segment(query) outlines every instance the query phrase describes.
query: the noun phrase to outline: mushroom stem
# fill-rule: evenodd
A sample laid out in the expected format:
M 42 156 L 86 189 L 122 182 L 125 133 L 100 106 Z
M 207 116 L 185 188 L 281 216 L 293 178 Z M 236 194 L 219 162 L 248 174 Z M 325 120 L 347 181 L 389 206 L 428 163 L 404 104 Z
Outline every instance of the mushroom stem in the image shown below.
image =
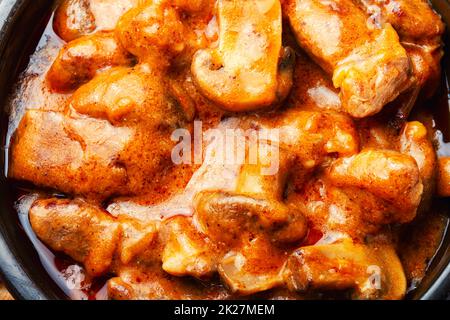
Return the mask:
M 225 109 L 234 112 L 249 111 L 270 106 L 287 96 L 292 84 L 292 75 L 294 55 L 288 49 L 282 50 L 282 18 L 280 1 L 276 0 L 261 1 L 257 0 L 240 1 L 224 0 L 219 0 L 217 5 L 219 24 L 219 43 L 217 48 L 200 50 L 194 56 L 191 69 L 197 85 L 204 95 Z

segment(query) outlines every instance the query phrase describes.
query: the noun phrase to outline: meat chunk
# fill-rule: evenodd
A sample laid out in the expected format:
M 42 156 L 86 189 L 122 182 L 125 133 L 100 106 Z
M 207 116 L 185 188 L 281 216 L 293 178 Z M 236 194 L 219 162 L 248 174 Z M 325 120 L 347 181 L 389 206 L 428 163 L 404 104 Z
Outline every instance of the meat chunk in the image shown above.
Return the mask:
M 108 70 L 100 74 L 91 81 L 78 89 L 74 94 L 70 102 L 70 106 L 79 113 L 97 118 L 107 119 L 112 123 L 118 125 L 128 124 L 131 125 L 141 124 L 141 121 L 151 128 L 160 127 L 171 134 L 170 129 L 176 129 L 178 124 L 182 123 L 183 117 L 182 110 L 178 110 L 176 105 L 171 101 L 171 97 L 167 92 L 164 81 L 161 75 L 145 64 L 139 64 L 133 68 L 119 67 Z
M 195 280 L 187 278 L 180 278 L 168 275 L 161 270 L 159 266 L 145 269 L 133 267 L 125 268 L 121 270 L 118 277 L 110 279 L 107 284 L 108 298 L 115 300 L 164 300 L 219 299 L 229 299 L 230 295 L 226 289 L 220 285 L 205 286 Z
M 110 30 L 114 29 L 120 17 L 128 10 L 137 5 L 140 0 L 63 0 L 55 12 L 53 23 L 53 27 L 56 34 L 64 40 L 68 42 L 89 34 L 95 31 Z
M 121 231 L 121 239 L 118 250 L 118 256 L 121 264 L 127 265 L 137 260 L 141 262 L 144 261 L 153 260 L 152 254 L 148 254 L 148 251 L 157 251 L 155 248 L 159 230 L 159 225 L 153 222 L 145 223 L 136 220 L 120 217 L 116 221 L 120 223 Z
M 327 157 L 336 155 L 343 156 L 348 156 L 359 152 L 360 145 L 359 136 L 354 121 L 348 116 L 339 112 L 329 111 L 303 111 L 300 106 L 274 114 L 266 115 L 249 116 L 246 120 L 251 128 L 256 128 L 263 133 L 267 130 L 274 129 L 279 130 L 279 139 L 278 143 L 280 147 L 295 156 L 297 162 L 306 168 L 314 168 L 321 164 Z
M 443 157 L 439 159 L 438 164 L 439 170 L 437 182 L 437 192 L 440 196 L 445 197 L 450 197 L 450 157 Z
M 96 198 L 104 199 L 112 195 L 126 195 L 147 192 L 159 186 L 173 164 L 171 160 L 171 153 L 175 142 L 171 140 L 172 131 L 184 124 L 184 115 L 171 100 L 167 93 L 159 75 L 152 73 L 148 67 L 140 65 L 133 69 L 118 67 L 106 71 L 78 89 L 71 98 L 67 114 L 51 113 L 29 111 L 22 121 L 16 133 L 12 146 L 13 163 L 10 172 L 12 178 L 30 181 L 38 185 L 57 189 L 64 192 Z
M 311 229 L 320 231 L 324 234 L 331 233 L 350 238 L 358 242 L 365 241 L 366 237 L 380 232 L 385 225 L 395 223 L 406 223 L 415 218 L 421 199 L 421 193 L 417 194 L 422 188 L 419 175 L 419 170 L 413 158 L 394 151 L 379 151 L 380 162 L 384 161 L 392 165 L 391 169 L 382 168 L 376 169 L 375 159 L 370 160 L 361 156 L 360 171 L 372 177 L 364 183 L 349 172 L 353 170 L 344 169 L 347 173 L 334 176 L 330 179 L 329 170 L 334 170 L 334 164 L 324 171 L 319 171 L 306 182 L 303 187 L 288 195 L 286 202 L 300 210 L 305 216 Z M 382 185 L 391 183 L 390 179 L 394 180 L 400 178 L 405 180 L 405 184 L 411 183 L 411 187 L 406 186 L 404 191 L 400 191 L 396 194 Z M 340 158 L 334 162 L 348 165 L 357 155 L 347 158 Z M 390 152 L 400 157 L 408 160 L 402 165 L 390 156 Z M 391 193 L 392 199 L 383 194 L 380 190 Z M 375 178 L 379 174 L 387 179 L 385 181 Z M 351 175 L 352 183 L 347 180 Z
M 87 206 L 85 203 L 76 201 L 48 199 L 50 200 L 39 200 L 33 204 L 30 210 L 30 220 L 33 229 L 42 241 L 54 250 L 62 252 L 70 256 L 75 260 L 83 263 L 89 273 L 95 276 L 100 275 L 108 271 L 110 267 L 121 236 L 120 225 L 105 213 L 93 207 Z
M 429 204 L 429 202 L 434 193 L 435 189 L 436 166 L 437 162 L 435 150 L 432 141 L 429 139 L 427 130 L 422 123 L 416 121 L 405 124 L 400 140 L 400 152 L 411 155 L 415 159 L 418 166 L 423 187 L 422 201 L 425 209 Z
M 335 88 L 330 78 L 324 70 L 310 59 L 308 55 L 302 51 L 296 51 L 296 57 L 293 81 L 293 86 L 290 94 L 286 102 L 287 110 L 288 113 L 289 108 L 299 109 L 303 111 L 342 111 L 342 107 L 339 95 L 339 90 Z M 289 40 L 291 41 L 295 41 L 295 39 Z
M 353 289 L 353 299 L 401 299 L 406 293 L 406 281 L 402 266 L 393 248 L 388 245 L 377 245 L 369 246 L 354 244 L 348 241 L 343 242 L 324 245 L 317 245 L 300 248 L 290 257 L 284 271 L 284 277 L 288 287 L 295 291 L 320 290 L 338 290 Z
M 322 112 L 301 112 L 286 112 L 284 116 L 283 123 L 280 124 L 282 132 L 281 137 L 281 143 L 286 144 L 286 148 L 290 150 L 297 148 L 295 153 L 298 157 L 304 163 L 312 159 L 323 157 L 335 154 L 342 156 L 346 156 L 354 154 L 358 152 L 360 143 L 358 134 L 356 130 L 355 124 L 351 118 L 344 114 L 332 111 Z M 311 152 L 307 152 L 309 141 L 315 141 L 320 147 L 316 150 L 318 155 L 314 155 L 314 147 Z
M 211 277 L 216 270 L 216 263 L 218 251 L 212 243 L 203 235 L 196 230 L 190 219 L 183 217 L 175 217 L 164 223 L 168 233 L 166 242 L 162 257 L 162 269 L 168 273 L 177 276 L 192 276 L 201 279 L 206 279 Z
M 92 79 L 99 70 L 106 67 L 119 66 L 126 66 L 132 64 L 132 57 L 115 39 L 114 33 L 108 32 L 100 32 L 95 34 L 81 37 L 68 43 L 62 48 L 47 74 L 47 80 L 53 90 L 60 92 L 69 91 L 75 89 L 80 85 Z
M 389 221 L 390 212 L 395 210 L 390 209 L 384 202 L 367 192 L 356 188 L 347 190 L 334 186 L 326 179 L 320 176 L 305 183 L 302 189 L 289 195 L 286 202 L 298 208 L 305 216 L 311 229 L 316 230 L 323 234 L 331 232 L 347 236 L 358 241 L 362 241 L 369 234 L 373 234 L 379 231 L 381 226 L 385 223 Z
M 398 214 L 393 217 L 391 222 L 409 222 L 414 218 L 418 206 L 420 202 L 423 190 L 419 169 L 414 159 L 407 155 L 392 151 L 386 151 L 372 150 L 368 149 L 357 155 L 351 157 L 338 159 L 328 170 L 327 176 L 334 185 L 341 187 L 352 187 L 361 188 L 388 202 L 398 209 Z
M 192 13 L 196 13 L 206 9 L 204 8 L 210 5 L 211 5 L 212 0 L 174 0 L 174 2 L 175 6 L 187 12 Z
M 133 54 L 142 60 L 155 59 L 163 64 L 168 61 L 167 58 L 172 57 L 180 53 L 185 49 L 184 36 L 184 27 L 181 21 L 178 13 L 170 4 L 165 1 L 145 1 L 139 6 L 132 9 L 122 16 L 117 25 L 116 32 L 124 47 Z
M 285 262 L 285 256 L 276 250 L 267 239 L 258 237 L 246 242 L 236 251 L 230 251 L 224 256 L 219 265 L 219 273 L 222 279 L 231 291 L 240 295 L 248 295 L 268 290 L 283 285 L 282 270 L 283 265 Z M 270 255 L 270 259 L 266 258 Z
M 355 49 L 344 60 L 340 61 L 333 74 L 333 82 L 336 87 L 341 88 L 341 99 L 345 110 L 354 117 L 361 118 L 378 113 L 385 105 L 393 100 L 410 85 L 409 81 L 410 71 L 410 61 L 405 50 L 398 41 L 398 36 L 389 24 L 387 25 L 373 41 Z
M 115 218 L 99 208 L 80 199 L 47 199 L 35 201 L 30 209 L 29 215 L 33 230 L 44 243 L 55 251 L 62 252 L 84 265 L 88 273 L 94 276 L 98 276 L 112 271 L 119 266 L 129 264 L 135 260 L 142 260 L 147 258 L 146 251 L 154 249 L 153 243 L 157 236 L 158 227 L 153 223 L 144 223 L 127 218 Z
M 317 62 L 332 76 L 334 85 L 341 89 L 341 98 L 344 109 L 354 117 L 361 118 L 372 115 L 380 111 L 384 105 L 396 98 L 407 87 L 410 68 L 410 62 L 406 51 L 400 44 L 398 36 L 390 24 L 384 24 L 381 29 L 369 28 L 365 13 L 361 10 L 350 0 L 335 0 L 331 1 L 309 0 L 290 0 L 285 2 L 284 11 L 288 17 L 293 30 L 299 43 L 311 56 Z
M 418 87 L 421 92 L 421 97 L 426 98 L 432 97 L 437 88 L 436 84 L 441 80 L 441 59 L 443 56 L 443 50 L 440 43 L 435 44 L 420 45 L 410 44 L 404 44 L 410 58 L 412 65 L 412 70 L 414 78 L 413 86 Z
M 106 119 L 116 126 L 121 127 L 129 127 L 134 129 L 134 137 L 132 143 L 128 144 L 116 159 L 126 168 L 129 186 L 133 193 L 144 192 L 150 188 L 160 185 L 162 177 L 173 164 L 171 160 L 171 155 L 175 142 L 171 140 L 172 132 L 185 124 L 185 116 L 171 98 L 164 85 L 164 81 L 159 73 L 155 73 L 148 65 L 140 64 L 133 68 L 116 67 L 100 74 L 91 81 L 78 89 L 74 94 L 70 103 L 71 108 L 81 114 L 97 118 Z
M 359 5 L 370 15 L 375 24 L 379 25 L 388 22 L 395 28 L 399 35 L 402 43 L 411 59 L 413 73 L 417 86 L 423 90 L 423 96 L 427 98 L 432 96 L 436 89 L 435 83 L 439 81 L 440 77 L 440 61 L 443 55 L 441 37 L 445 29 L 445 27 L 440 17 L 431 7 L 429 1 L 425 0 L 397 0 L 389 1 L 367 0 L 358 0 Z
M 56 189 L 63 192 L 105 198 L 112 194 L 127 194 L 127 175 L 124 167 L 117 162 L 118 155 L 123 151 L 133 138 L 133 130 L 125 127 L 120 128 L 111 126 L 107 121 L 86 118 L 82 119 L 70 119 L 59 113 L 35 111 L 30 110 L 25 115 L 12 141 L 12 163 L 10 167 L 9 176 L 14 179 L 30 181 L 37 185 Z
M 334 232 L 351 238 L 357 241 L 364 241 L 367 235 L 379 232 L 381 227 L 387 224 L 409 222 L 415 218 L 421 200 L 422 186 L 418 166 L 412 157 L 393 151 L 377 151 L 369 149 L 351 157 L 340 158 L 324 171 L 318 173 L 294 193 L 289 194 L 285 202 L 299 209 L 305 216 L 310 227 L 325 233 Z
M 379 23 L 385 21 L 391 24 L 402 38 L 406 40 L 413 40 L 434 39 L 443 34 L 445 27 L 440 17 L 432 8 L 428 0 L 392 0 L 388 1 L 372 0 L 357 0 L 366 11 L 373 15 L 373 19 Z

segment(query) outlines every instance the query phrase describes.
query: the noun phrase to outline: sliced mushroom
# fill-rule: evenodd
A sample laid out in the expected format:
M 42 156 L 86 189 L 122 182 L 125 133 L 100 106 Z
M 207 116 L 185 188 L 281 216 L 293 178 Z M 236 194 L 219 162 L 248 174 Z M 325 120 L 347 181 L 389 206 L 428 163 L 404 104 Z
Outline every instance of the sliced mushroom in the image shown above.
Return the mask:
M 282 196 L 285 189 L 286 177 L 292 163 L 292 158 L 288 156 L 280 156 L 279 170 L 272 175 L 265 176 L 261 173 L 262 167 L 261 162 L 257 165 L 247 164 L 243 165 L 240 172 L 235 193 L 219 191 L 205 191 L 196 196 L 196 220 L 204 232 L 213 239 L 230 244 L 240 240 L 244 232 L 267 232 L 272 240 L 276 242 L 287 243 L 297 242 L 303 239 L 307 231 L 307 223 L 301 212 L 293 207 L 285 205 L 282 201 Z
M 358 299 L 402 299 L 406 291 L 406 281 L 402 266 L 393 248 L 388 245 L 367 245 L 355 244 L 349 241 L 324 245 L 317 245 L 300 248 L 289 258 L 283 274 L 287 285 L 291 290 L 303 292 L 310 290 L 340 290 L 353 289 L 353 298 Z
M 235 194 L 252 197 L 256 199 L 272 200 L 280 202 L 283 201 L 283 194 L 289 173 L 296 162 L 295 156 L 280 147 L 276 142 L 272 141 L 271 144 L 262 142 L 257 145 L 250 146 L 247 152 L 247 156 L 240 169 L 236 184 Z
M 108 32 L 100 32 L 95 34 L 81 37 L 67 44 L 62 48 L 47 74 L 47 79 L 52 89 L 58 92 L 63 92 L 72 90 L 92 79 L 96 74 L 98 70 L 106 67 L 119 66 L 130 66 L 133 62 L 133 58 L 121 45 L 116 39 L 114 33 Z
M 290 49 L 282 49 L 281 39 L 282 35 L 282 27 L 281 6 L 279 0 L 253 0 L 245 1 L 219 0 L 217 4 L 219 23 L 219 41 L 218 48 L 199 50 L 194 56 L 191 69 L 197 85 L 205 96 L 227 110 L 235 112 L 254 110 L 270 106 L 284 99 L 289 92 L 292 84 L 293 63 L 294 55 Z
M 199 194 L 197 200 L 196 218 L 199 222 L 201 227 L 210 238 L 227 243 L 235 243 L 240 237 L 245 232 L 251 231 L 255 232 L 266 231 L 270 233 L 271 237 L 274 241 L 285 243 L 296 242 L 302 240 L 306 233 L 307 228 L 306 221 L 301 212 L 296 209 L 275 201 L 256 199 L 246 196 L 232 194 L 218 191 L 220 192 L 204 192 Z

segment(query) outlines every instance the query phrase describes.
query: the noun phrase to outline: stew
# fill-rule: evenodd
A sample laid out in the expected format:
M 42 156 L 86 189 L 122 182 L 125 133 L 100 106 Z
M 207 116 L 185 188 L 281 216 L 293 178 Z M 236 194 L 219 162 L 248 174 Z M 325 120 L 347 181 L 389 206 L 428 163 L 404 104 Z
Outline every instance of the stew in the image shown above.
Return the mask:
M 24 226 L 54 279 L 72 299 L 228 299 L 235 298 L 286 299 L 401 299 L 419 284 L 441 242 L 447 223 L 445 198 L 450 196 L 450 154 L 447 133 L 433 116 L 444 88 L 441 84 L 442 37 L 445 26 L 427 0 L 66 0 L 60 2 L 11 100 L 9 177 L 18 190 L 16 206 Z

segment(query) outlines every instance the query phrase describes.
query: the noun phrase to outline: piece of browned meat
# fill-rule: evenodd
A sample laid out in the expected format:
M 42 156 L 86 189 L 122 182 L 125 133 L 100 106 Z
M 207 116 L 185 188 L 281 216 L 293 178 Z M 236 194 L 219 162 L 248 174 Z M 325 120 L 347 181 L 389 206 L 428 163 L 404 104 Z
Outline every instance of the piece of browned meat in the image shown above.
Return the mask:
M 158 59 L 163 64 L 172 57 L 182 52 L 185 48 L 184 27 L 177 10 L 165 1 L 145 1 L 140 5 L 132 9 L 122 16 L 118 22 L 116 30 L 117 35 L 125 48 L 141 60 L 152 59 Z
M 129 193 L 126 186 L 127 180 L 127 174 L 125 168 L 117 162 L 118 156 L 133 139 L 133 130 L 124 127 L 118 128 L 111 126 L 106 120 L 86 119 L 70 119 L 59 113 L 35 111 L 28 111 L 22 120 L 12 142 L 12 164 L 8 175 L 14 179 L 30 181 L 39 186 L 57 189 L 63 192 L 103 197 L 113 194 Z
M 36 111 L 28 111 L 22 120 L 12 142 L 12 163 L 9 174 L 12 178 L 30 181 L 37 185 L 56 189 L 68 193 L 104 199 L 112 195 L 125 195 L 143 193 L 159 186 L 164 176 L 173 164 L 171 160 L 171 152 L 175 143 L 170 138 L 173 131 L 184 124 L 184 114 L 170 98 L 161 79 L 159 74 L 152 73 L 148 66 L 140 65 L 133 68 L 117 67 L 101 73 L 88 83 L 80 87 L 72 97 L 66 114 Z
M 384 24 L 379 28 L 369 26 L 366 14 L 351 0 L 334 0 L 330 1 L 310 0 L 289 0 L 284 2 L 284 11 L 299 43 L 322 68 L 332 75 L 334 85 L 341 89 L 341 98 L 344 109 L 354 117 L 361 118 L 369 116 L 378 112 L 389 102 L 394 100 L 407 87 L 410 70 L 410 63 L 407 53 L 401 45 L 397 34 L 390 24 Z
M 331 244 L 325 244 L 303 247 L 294 252 L 289 259 L 284 272 L 284 278 L 290 288 L 297 291 L 318 290 L 341 290 L 352 289 L 352 298 L 357 299 L 371 299 L 394 300 L 403 298 L 406 291 L 406 281 L 403 269 L 395 250 L 390 245 L 367 245 L 355 244 L 347 240 Z
M 386 22 L 390 23 L 398 33 L 402 44 L 407 51 L 412 63 L 415 86 L 422 90 L 423 97 L 431 97 L 436 90 L 436 84 L 440 79 L 440 61 L 443 55 L 442 42 L 441 37 L 445 29 L 445 26 L 440 17 L 432 8 L 428 0 L 392 0 L 388 1 L 372 0 L 354 0 L 358 5 L 370 15 L 370 19 L 377 25 L 381 25 Z
M 399 148 L 400 152 L 410 155 L 414 158 L 418 166 L 423 187 L 422 203 L 423 203 L 421 210 L 429 209 L 430 202 L 432 197 L 435 192 L 437 161 L 436 152 L 426 127 L 421 123 L 417 121 L 408 122 L 403 129 L 399 144 L 400 144 Z
M 100 275 L 108 271 L 110 267 L 121 236 L 120 225 L 112 218 L 105 213 L 93 207 L 87 206 L 82 202 L 72 202 L 69 200 L 59 200 L 52 199 L 48 200 L 40 200 L 34 203 L 30 210 L 30 218 L 31 224 L 38 237 L 47 245 L 56 251 L 62 252 L 70 256 L 75 260 L 83 263 L 89 273 L 96 275 Z
M 51 88 L 58 92 L 63 92 L 72 90 L 92 79 L 99 70 L 107 67 L 131 65 L 133 58 L 121 45 L 115 38 L 115 34 L 111 32 L 100 32 L 92 35 L 84 36 L 70 42 L 63 47 L 50 68 L 47 74 L 47 80 Z
M 375 23 L 380 24 L 384 22 L 390 23 L 396 30 L 403 40 L 424 40 L 428 39 L 433 41 L 440 38 L 444 31 L 445 27 L 440 17 L 432 8 L 428 0 L 391 0 L 387 1 L 383 0 L 354 0 L 358 3 L 371 15 Z
M 157 236 L 157 225 L 153 223 L 143 223 L 125 218 L 114 218 L 105 211 L 80 199 L 71 200 L 59 199 L 45 199 L 36 201 L 30 209 L 29 215 L 32 228 L 39 238 L 48 246 L 57 252 L 61 252 L 69 256 L 78 262 L 82 263 L 90 275 L 97 276 L 114 271 L 114 265 L 128 264 L 151 248 L 153 243 Z
M 114 29 L 119 18 L 127 11 L 138 4 L 139 0 L 63 0 L 55 12 L 53 23 L 53 27 L 56 34 L 64 40 L 68 42 L 89 34 L 95 31 L 110 30 Z
M 165 230 L 165 243 L 161 258 L 162 262 L 162 269 L 169 274 L 180 277 L 185 276 L 191 276 L 202 280 L 207 280 L 211 278 L 217 270 L 217 260 L 220 255 L 220 251 L 217 245 L 208 239 L 205 235 L 198 231 L 192 222 L 192 218 L 177 216 L 164 222 L 163 227 Z
M 423 185 L 421 181 L 420 172 L 415 159 L 410 156 L 393 151 L 372 150 L 368 149 L 352 157 L 338 159 L 327 171 L 327 176 L 333 184 L 339 187 L 344 187 L 359 188 L 367 191 L 390 204 L 397 209 L 389 215 L 380 216 L 382 223 L 403 223 L 410 222 L 415 216 L 417 208 L 421 200 L 423 189 Z M 375 222 L 377 218 L 373 217 Z
M 438 164 L 438 170 L 439 168 L 437 183 L 437 194 L 443 197 L 449 197 L 450 195 L 450 157 L 443 157 L 439 159 Z

